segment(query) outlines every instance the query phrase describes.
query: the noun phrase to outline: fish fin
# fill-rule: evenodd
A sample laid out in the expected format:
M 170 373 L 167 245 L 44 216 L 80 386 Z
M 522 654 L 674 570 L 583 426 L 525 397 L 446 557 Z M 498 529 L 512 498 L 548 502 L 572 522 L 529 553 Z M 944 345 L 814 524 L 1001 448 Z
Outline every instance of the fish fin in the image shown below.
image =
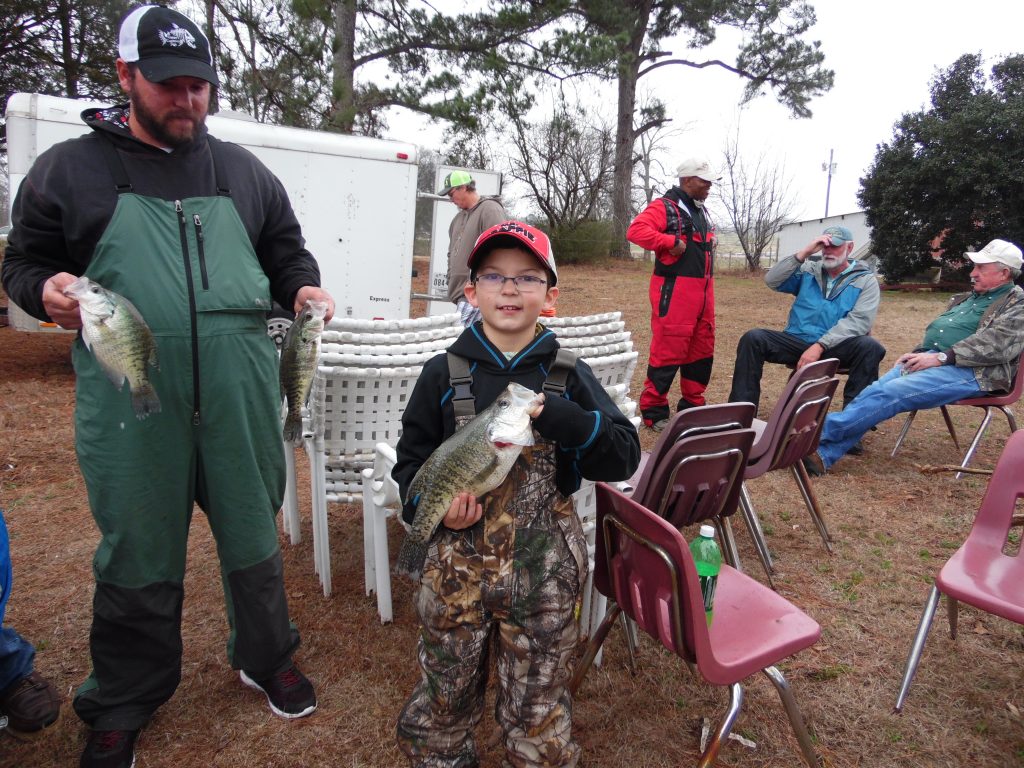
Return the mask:
M 131 390 L 131 398 L 133 411 L 139 420 L 142 420 L 153 414 L 161 412 L 161 405 L 158 397 L 152 385 L 149 381 L 144 381 L 137 387 Z
M 124 373 L 109 364 L 97 356 L 95 357 L 105 375 L 115 388 L 120 392 L 127 377 Z
M 407 576 L 416 583 L 421 577 L 428 550 L 428 545 L 420 542 L 407 535 L 401 546 L 394 569 L 395 574 L 401 576 Z

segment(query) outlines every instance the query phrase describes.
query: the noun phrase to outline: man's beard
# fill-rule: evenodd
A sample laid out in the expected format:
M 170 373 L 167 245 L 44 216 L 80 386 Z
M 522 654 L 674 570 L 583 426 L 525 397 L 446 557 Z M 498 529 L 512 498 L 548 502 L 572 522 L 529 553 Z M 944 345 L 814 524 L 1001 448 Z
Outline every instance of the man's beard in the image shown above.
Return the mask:
M 831 256 L 822 256 L 822 263 L 824 267 L 829 269 L 834 268 L 839 265 L 842 261 L 841 257 Z
M 133 91 L 130 95 L 130 106 L 135 118 L 139 123 L 150 135 L 164 146 L 175 148 L 185 145 L 195 140 L 205 120 L 193 121 L 192 130 L 186 135 L 170 131 L 165 124 L 160 122 L 154 114 L 139 100 Z M 181 116 L 172 113 L 167 118 Z

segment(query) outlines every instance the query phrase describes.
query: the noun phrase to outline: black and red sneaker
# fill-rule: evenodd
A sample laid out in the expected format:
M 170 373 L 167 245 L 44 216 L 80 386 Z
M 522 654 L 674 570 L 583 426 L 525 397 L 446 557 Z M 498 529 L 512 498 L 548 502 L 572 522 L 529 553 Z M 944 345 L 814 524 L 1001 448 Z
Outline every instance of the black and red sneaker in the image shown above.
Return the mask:
M 241 680 L 245 685 L 263 692 L 266 696 L 271 710 L 278 716 L 289 719 L 305 717 L 317 709 L 317 699 L 311 683 L 294 664 L 286 670 L 267 679 L 257 681 L 251 678 L 244 670 L 240 671 Z
M 135 744 L 139 734 L 139 730 L 93 730 L 90 734 L 80 760 L 80 768 L 132 768 L 135 764 Z

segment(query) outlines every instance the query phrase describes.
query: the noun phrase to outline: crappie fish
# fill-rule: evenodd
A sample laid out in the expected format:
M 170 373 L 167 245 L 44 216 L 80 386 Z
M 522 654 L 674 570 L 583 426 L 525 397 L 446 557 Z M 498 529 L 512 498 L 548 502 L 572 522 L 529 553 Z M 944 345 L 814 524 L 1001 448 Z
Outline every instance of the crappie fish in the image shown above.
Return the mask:
M 458 493 L 465 491 L 478 497 L 500 485 L 518 458 L 524 446 L 533 444 L 531 417 L 543 403 L 543 395 L 512 382 L 492 404 L 435 449 L 415 475 L 407 493 L 406 502 L 419 497 L 412 526 L 401 547 L 395 572 L 419 580 L 432 535 L 447 513 L 452 501 Z
M 126 379 L 129 385 L 133 411 L 139 420 L 161 411 L 160 401 L 148 378 L 148 365 L 159 369 L 156 346 L 152 333 L 137 309 L 128 299 L 103 287 L 83 275 L 63 289 L 64 295 L 78 300 L 83 324 L 82 337 L 85 346 L 91 350 L 107 377 L 120 392 Z
M 301 437 L 302 427 L 301 410 L 308 397 L 318 362 L 325 316 L 328 306 L 327 302 L 308 300 L 289 328 L 282 346 L 279 371 L 281 395 L 287 402 L 287 414 L 283 428 L 283 439 L 291 442 Z

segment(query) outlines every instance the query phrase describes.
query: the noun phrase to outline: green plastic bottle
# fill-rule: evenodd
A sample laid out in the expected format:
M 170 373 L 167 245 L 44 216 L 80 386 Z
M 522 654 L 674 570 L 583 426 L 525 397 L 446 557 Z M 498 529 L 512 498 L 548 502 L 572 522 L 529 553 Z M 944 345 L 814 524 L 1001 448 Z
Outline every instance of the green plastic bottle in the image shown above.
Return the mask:
M 705 524 L 700 527 L 699 536 L 690 542 L 690 551 L 695 562 L 697 573 L 699 577 L 707 623 L 710 628 L 712 623 L 713 613 L 713 606 L 718 576 L 720 572 L 722 560 L 721 552 L 714 538 L 715 530 L 712 525 Z

